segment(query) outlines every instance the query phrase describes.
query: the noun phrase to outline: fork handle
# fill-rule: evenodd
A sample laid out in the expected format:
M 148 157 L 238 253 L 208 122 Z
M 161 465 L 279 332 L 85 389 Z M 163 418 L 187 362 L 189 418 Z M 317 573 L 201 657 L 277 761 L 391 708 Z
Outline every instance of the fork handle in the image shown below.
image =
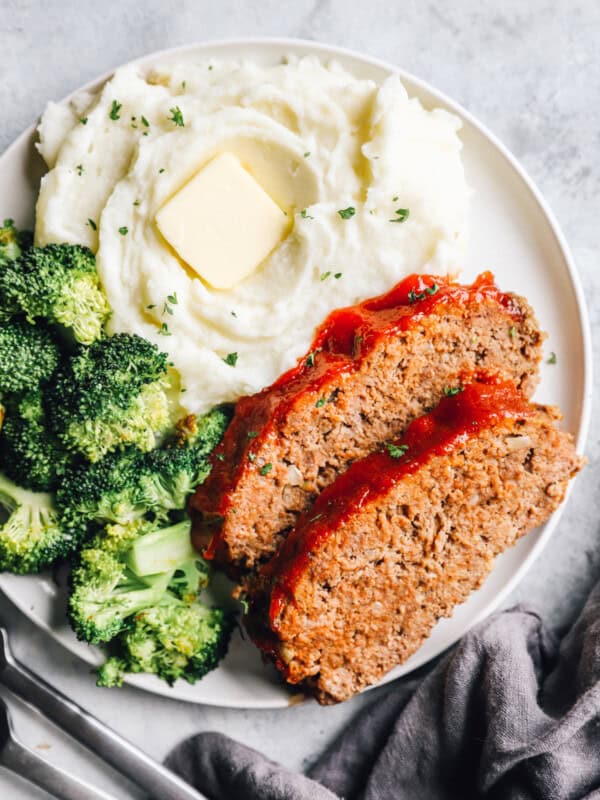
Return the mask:
M 50 763 L 14 739 L 6 744 L 0 758 L 0 764 L 21 777 L 43 789 L 51 795 L 62 800 L 116 800 L 113 796 L 109 795 L 87 783 L 82 781 Z
M 47 683 L 16 660 L 10 651 L 5 631 L 0 628 L 0 635 L 4 649 L 4 664 L 0 659 L 0 682 L 37 709 L 80 743 L 147 792 L 150 796 L 162 800 L 209 800 L 206 797 L 170 770 L 163 766 Z

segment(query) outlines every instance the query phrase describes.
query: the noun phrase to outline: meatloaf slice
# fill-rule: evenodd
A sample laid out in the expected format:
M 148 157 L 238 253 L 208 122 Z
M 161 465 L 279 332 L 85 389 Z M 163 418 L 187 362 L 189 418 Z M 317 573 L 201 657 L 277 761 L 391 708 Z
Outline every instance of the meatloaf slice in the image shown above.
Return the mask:
M 531 404 L 509 383 L 468 385 L 459 395 L 444 398 L 434 411 L 413 421 L 404 437 L 355 463 L 319 496 L 312 509 L 304 514 L 277 554 L 254 581 L 246 623 L 251 636 L 274 661 L 290 684 L 304 683 L 322 703 L 342 701 L 374 682 L 417 650 L 439 618 L 447 616 L 479 586 L 491 570 L 495 557 L 533 527 L 545 521 L 563 500 L 568 482 L 582 466 L 570 436 L 556 429 L 557 409 Z
M 411 420 L 434 406 L 445 393 L 458 387 L 466 375 L 481 369 L 514 381 L 528 395 L 535 388 L 543 338 L 532 311 L 524 299 L 498 291 L 491 274 L 482 274 L 472 286 L 462 286 L 434 276 L 411 276 L 387 294 L 332 314 L 319 330 L 310 353 L 268 389 L 238 402 L 232 423 L 213 457 L 213 472 L 191 500 L 195 544 L 236 576 L 270 558 L 301 512 L 354 460 L 363 457 L 381 443 L 400 434 Z

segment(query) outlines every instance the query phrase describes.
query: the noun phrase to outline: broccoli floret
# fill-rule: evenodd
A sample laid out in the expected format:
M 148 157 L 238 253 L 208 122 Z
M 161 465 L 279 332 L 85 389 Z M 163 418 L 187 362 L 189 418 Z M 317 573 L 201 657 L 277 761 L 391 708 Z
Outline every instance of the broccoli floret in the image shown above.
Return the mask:
M 20 392 L 38 385 L 49 378 L 57 367 L 59 359 L 59 350 L 49 330 L 44 325 L 34 325 L 20 319 L 13 319 L 9 321 L 0 322 L 0 392 Z
M 4 513 L 6 520 L 0 523 L 0 570 L 21 574 L 37 573 L 51 565 L 54 561 L 67 555 L 74 546 L 73 538 L 61 528 L 58 514 L 54 506 L 52 495 L 32 492 L 19 487 L 0 474 L 0 508 Z
M 226 654 L 232 627 L 232 620 L 222 609 L 206 607 L 198 602 L 189 605 L 171 598 L 166 602 L 137 613 L 128 627 L 111 646 L 111 655 L 99 670 L 97 684 L 106 687 L 121 686 L 126 673 L 153 673 L 171 685 L 179 678 L 194 683 L 216 667 Z
M 197 436 L 193 446 L 165 447 L 145 454 L 133 447 L 106 456 L 95 464 L 78 465 L 67 471 L 57 491 L 57 502 L 65 526 L 79 537 L 84 536 L 89 525 L 103 525 L 107 523 L 124 523 L 150 515 L 159 520 L 166 520 L 169 511 L 184 510 L 189 495 L 208 474 L 208 456 L 219 442 L 228 423 L 228 416 L 218 407 L 199 420 L 198 426 L 202 433 Z
M 165 430 L 169 424 L 169 411 L 166 391 L 167 356 L 150 342 L 136 335 L 118 334 L 82 348 L 58 370 L 53 383 L 54 400 L 51 410 L 51 420 L 57 434 L 68 448 L 82 453 L 91 461 L 96 462 L 107 453 L 129 444 L 135 444 L 140 450 L 147 451 L 156 446 L 156 436 Z
M 30 322 L 39 317 L 73 330 L 76 340 L 84 344 L 90 344 L 101 336 L 104 325 L 110 314 L 110 307 L 101 286 L 94 255 L 89 249 L 78 245 L 64 244 L 51 244 L 44 247 L 32 247 L 15 260 L 6 262 L 0 270 L 0 297 L 5 298 L 4 306 L 18 309 L 26 315 Z
M 30 233 L 17 230 L 12 219 L 6 219 L 0 229 L 0 270 L 4 264 L 18 259 L 21 255 L 32 243 L 32 238 Z
M 73 628 L 79 638 L 93 644 L 108 642 L 123 629 L 128 618 L 139 611 L 160 601 L 170 582 L 174 569 L 159 575 L 139 577 L 126 564 L 127 554 L 133 543 L 153 527 L 142 520 L 122 525 L 109 525 L 103 533 L 98 535 L 80 551 L 79 560 L 71 574 L 72 589 L 69 599 L 69 617 Z M 189 539 L 189 523 L 183 523 L 185 536 Z
M 32 389 L 22 395 L 11 395 L 6 400 L 6 421 L 0 433 L 0 461 L 7 476 L 25 488 L 40 492 L 52 491 L 56 488 L 59 478 L 64 475 L 72 459 L 71 455 L 66 452 L 57 438 L 50 430 L 46 420 L 41 389 Z

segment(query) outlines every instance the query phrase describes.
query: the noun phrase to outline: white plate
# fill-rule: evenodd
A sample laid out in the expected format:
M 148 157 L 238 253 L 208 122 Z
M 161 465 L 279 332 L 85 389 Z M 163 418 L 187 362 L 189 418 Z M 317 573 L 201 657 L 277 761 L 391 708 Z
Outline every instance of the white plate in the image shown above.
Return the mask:
M 145 65 L 183 54 L 205 57 L 248 58 L 265 64 L 277 63 L 285 54 L 312 54 L 326 59 L 335 58 L 352 73 L 380 81 L 393 71 L 400 75 L 409 93 L 419 98 L 428 107 L 444 107 L 463 119 L 464 159 L 468 182 L 474 191 L 471 213 L 469 254 L 462 278 L 469 279 L 485 268 L 493 270 L 502 289 L 519 291 L 531 300 L 543 329 L 550 333 L 545 352 L 557 353 L 557 365 L 542 365 L 542 380 L 536 396 L 541 401 L 559 404 L 564 414 L 564 426 L 574 433 L 579 451 L 583 449 L 591 405 L 591 339 L 582 290 L 568 247 L 548 206 L 517 162 L 484 126 L 442 93 L 392 65 L 337 48 L 294 40 L 245 40 L 201 44 L 156 54 L 140 60 Z M 237 635 L 224 664 L 193 687 L 181 681 L 173 689 L 151 676 L 134 676 L 128 682 L 141 688 L 180 700 L 232 707 L 274 708 L 289 705 L 291 693 L 276 680 L 272 670 L 262 665 L 256 650 Z M 559 511 L 547 524 L 529 534 L 500 558 L 485 584 L 447 620 L 440 621 L 422 648 L 406 663 L 387 674 L 384 683 L 423 665 L 459 639 L 468 629 L 491 612 L 516 585 L 548 541 L 558 521 Z M 29 618 L 89 663 L 98 663 L 100 657 L 93 649 L 75 639 L 64 618 L 64 599 L 54 583 L 47 577 L 18 577 L 5 575 L 0 578 L 0 588 Z M 33 127 L 22 134 L 0 159 L 0 218 L 13 217 L 19 225 L 31 225 L 38 183 L 44 167 L 33 148 L 35 133 Z M 94 88 L 107 79 L 107 75 L 85 88 Z

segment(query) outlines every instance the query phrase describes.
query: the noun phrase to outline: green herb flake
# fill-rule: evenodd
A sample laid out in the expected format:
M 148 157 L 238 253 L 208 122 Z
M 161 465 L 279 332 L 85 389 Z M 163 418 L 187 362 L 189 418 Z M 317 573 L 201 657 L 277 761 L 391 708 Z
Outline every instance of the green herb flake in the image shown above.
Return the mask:
M 171 336 L 172 335 L 168 328 L 167 324 L 163 322 L 160 327 L 158 333 L 161 335 L 167 336 Z
M 135 206 L 136 207 L 141 205 L 141 201 L 138 199 L 133 202 L 133 206 Z
M 315 218 L 307 213 L 307 209 L 303 209 L 300 213 L 301 218 L 306 219 L 313 219 Z
M 425 291 L 428 295 L 432 296 L 436 294 L 439 290 L 439 286 L 438 285 L 434 283 L 431 287 L 427 287 Z
M 343 273 L 339 272 L 337 273 L 335 273 L 334 276 L 335 279 L 338 280 L 341 278 Z
M 320 277 L 320 281 L 322 282 L 326 280 L 331 274 L 331 271 L 326 271 L 328 272 L 321 273 Z
M 83 125 L 86 125 L 88 121 L 88 116 L 79 118 L 79 123 Z
M 363 339 L 364 338 L 360 335 L 356 335 L 354 336 L 353 345 L 353 354 L 357 354 L 359 352 Z
M 225 461 L 225 457 L 224 454 L 220 453 L 216 455 L 216 458 L 220 461 Z
M 182 112 L 178 105 L 170 109 L 171 117 L 168 118 L 178 127 L 184 127 L 185 124 Z
M 509 335 L 511 338 L 515 338 L 516 334 L 516 328 L 514 325 L 509 328 Z
M 165 172 L 165 168 L 160 168 L 158 171 L 159 174 L 161 174 Z
M 269 462 L 264 465 L 260 470 L 260 474 L 263 476 L 267 475 L 272 469 L 273 467 L 272 463 Z
M 178 301 L 176 293 L 174 293 L 168 296 L 167 297 L 167 301 L 172 304 L 177 305 Z
M 150 304 L 145 307 L 149 310 L 155 309 L 154 308 L 157 306 L 154 304 Z
M 316 408 L 320 408 L 324 406 L 326 402 L 326 400 L 324 397 L 320 397 L 315 404 L 315 406 Z
M 232 317 L 237 318 L 237 316 L 236 312 L 232 310 L 231 313 L 230 311 Z
M 183 80 L 181 84 L 182 90 L 185 91 L 186 89 L 186 84 L 187 86 L 186 80 Z
M 322 518 L 324 515 L 323 513 L 319 513 L 310 518 L 309 522 L 314 522 Z
M 555 352 L 551 352 L 547 360 L 547 363 L 553 365 L 557 363 L 557 356 Z
M 398 196 L 394 196 L 392 199 L 392 202 L 397 202 L 399 198 Z
M 454 387 L 446 386 L 444 389 L 444 394 L 449 397 L 455 396 L 456 395 L 463 391 L 463 387 Z
M 306 158 L 310 157 L 311 153 L 310 151 L 306 151 L 303 155 L 304 158 Z
M 257 438 L 259 434 L 259 432 L 257 431 L 248 431 L 247 434 L 247 438 L 252 439 Z
M 235 367 L 237 363 L 238 359 L 238 353 L 236 352 L 231 352 L 233 353 L 229 353 L 226 357 L 222 359 L 226 364 L 232 367 Z
M 166 313 L 170 315 L 173 315 L 174 313 L 169 304 L 165 302 L 163 306 L 163 315 Z
M 82 164 L 78 164 L 76 167 L 76 169 L 78 176 L 82 176 L 84 172 L 84 168 Z
M 120 119 L 120 115 L 119 113 L 123 105 L 114 100 L 113 99 L 110 113 L 109 111 L 109 116 L 111 120 L 116 121 Z
M 238 600 L 242 608 L 243 615 L 247 615 L 249 612 L 250 605 L 246 597 L 239 597 Z
M 128 234 L 128 228 L 127 226 L 123 226 L 119 228 L 118 231 L 120 235 L 124 236 Z
M 391 443 L 386 443 L 386 447 L 390 456 L 395 459 L 401 458 L 408 450 L 408 445 L 402 445 L 398 446 Z
M 88 217 L 87 224 L 93 229 L 91 230 L 97 231 L 97 225 L 95 221 L 89 218 Z
M 150 123 L 145 116 L 141 115 L 140 119 L 141 119 L 142 124 L 146 127 L 150 127 Z
M 213 69 L 213 65 L 209 65 L 208 68 L 209 71 L 212 71 Z
M 401 208 L 396 210 L 395 214 L 397 214 L 395 218 L 389 220 L 390 222 L 397 223 L 402 223 L 408 219 L 411 211 L 407 208 Z
M 305 365 L 308 367 L 313 367 L 315 363 L 315 357 L 316 351 L 311 351 L 307 356 L 305 360 Z
M 252 453 L 248 453 L 247 457 L 248 459 L 251 463 L 255 461 L 256 455 L 257 454 Z
M 356 211 L 355 207 L 350 206 L 345 209 L 338 210 L 337 214 L 338 213 L 341 219 L 345 220 L 349 219 L 355 215 Z

